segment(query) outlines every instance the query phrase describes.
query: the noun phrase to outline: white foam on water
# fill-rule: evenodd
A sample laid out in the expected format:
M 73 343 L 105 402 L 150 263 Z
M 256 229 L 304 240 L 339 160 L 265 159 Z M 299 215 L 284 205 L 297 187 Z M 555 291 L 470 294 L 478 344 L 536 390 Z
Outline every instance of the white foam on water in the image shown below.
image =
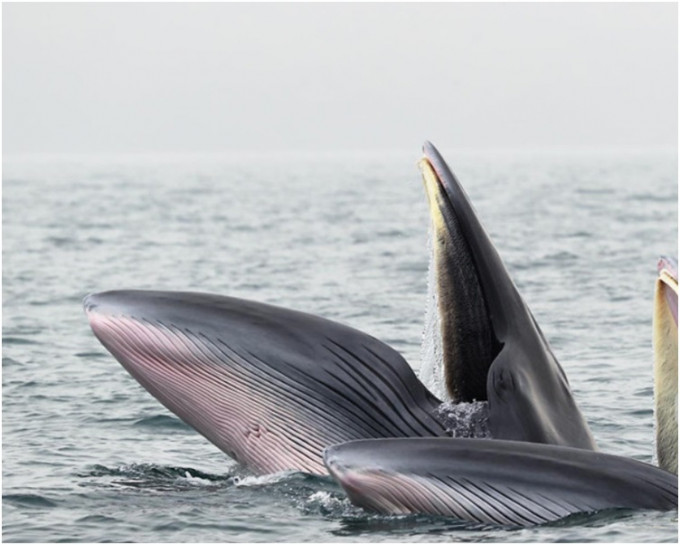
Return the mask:
M 231 479 L 236 487 L 258 486 L 272 484 L 279 482 L 285 479 L 296 471 L 284 471 L 275 473 L 258 476 L 250 476 L 240 477 L 236 476 Z
M 177 482 L 186 483 L 190 483 L 191 485 L 202 486 L 214 486 L 215 482 L 208 479 L 203 478 L 191 475 L 190 471 L 185 471 L 185 475 L 181 476 L 176 479 Z
M 325 491 L 318 491 L 313 493 L 308 497 L 308 501 L 318 503 L 323 507 L 330 509 L 331 508 L 344 505 L 346 502 L 342 499 L 334 497 L 329 493 Z
M 488 426 L 488 402 L 484 401 L 474 401 L 469 403 L 464 402 L 460 403 L 447 402 L 440 405 L 435 414 L 435 415 L 446 428 L 452 437 L 467 438 L 491 438 Z

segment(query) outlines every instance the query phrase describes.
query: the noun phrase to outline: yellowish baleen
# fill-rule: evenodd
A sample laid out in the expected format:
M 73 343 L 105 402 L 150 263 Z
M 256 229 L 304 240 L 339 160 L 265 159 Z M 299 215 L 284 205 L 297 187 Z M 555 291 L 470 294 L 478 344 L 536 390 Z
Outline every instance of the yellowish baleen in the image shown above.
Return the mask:
M 672 290 L 677 298 L 678 292 L 678 282 L 668 271 L 662 270 L 655 286 L 655 298 L 653 324 L 654 354 L 654 377 L 655 399 L 656 429 L 656 440 L 658 463 L 660 467 L 676 474 L 678 467 L 677 457 L 678 435 L 677 412 L 678 388 L 678 330 L 667 301 L 665 291 Z

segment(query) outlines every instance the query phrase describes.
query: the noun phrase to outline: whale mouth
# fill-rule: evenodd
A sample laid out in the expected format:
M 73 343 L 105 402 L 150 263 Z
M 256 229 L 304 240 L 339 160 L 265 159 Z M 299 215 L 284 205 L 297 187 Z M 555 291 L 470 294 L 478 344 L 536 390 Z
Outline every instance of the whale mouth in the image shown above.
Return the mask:
M 481 223 L 464 189 L 435 147 L 427 141 L 423 149 L 425 157 L 420 163 L 429 203 L 433 235 L 434 282 L 436 286 L 442 354 L 441 366 L 447 394 L 454 403 L 488 401 L 489 431 L 493 438 L 559 444 L 584 448 L 596 448 L 593 439 L 573 397 L 566 376 L 535 319 L 512 280 L 501 258 Z
M 487 378 L 490 367 L 502 347 L 493 327 L 487 301 L 469 241 L 470 225 L 466 225 L 466 216 L 462 214 L 448 178 L 440 171 L 435 153 L 425 144 L 425 155 L 419 163 L 428 200 L 431 222 L 431 259 L 430 286 L 435 291 L 430 297 L 436 301 L 436 311 L 429 311 L 428 322 L 433 317 L 437 324 L 426 324 L 426 331 L 442 345 L 434 349 L 435 354 L 425 356 L 442 361 L 423 362 L 421 369 L 434 376 L 427 379 L 432 385 L 442 373 L 446 391 L 435 393 L 456 403 L 487 400 Z

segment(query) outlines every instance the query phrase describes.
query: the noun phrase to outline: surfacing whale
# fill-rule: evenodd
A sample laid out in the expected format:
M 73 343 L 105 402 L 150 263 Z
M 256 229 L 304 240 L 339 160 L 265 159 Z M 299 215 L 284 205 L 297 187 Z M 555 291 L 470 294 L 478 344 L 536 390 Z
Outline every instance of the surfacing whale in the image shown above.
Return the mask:
M 677 472 L 677 264 L 666 258 L 660 262 L 655 301 L 655 367 L 658 456 L 662 469 L 627 458 L 595 452 L 585 422 L 572 420 L 579 410 L 572 410 L 564 421 L 570 433 L 555 428 L 549 440 L 536 441 L 536 427 L 529 427 L 526 435 L 514 438 L 523 417 L 529 422 L 546 422 L 546 415 L 556 414 L 547 421 L 561 425 L 559 407 L 571 408 L 572 397 L 560 398 L 560 386 L 568 388 L 566 379 L 531 314 L 507 275 L 498 255 L 475 216 L 462 187 L 436 150 L 427 143 L 421 167 L 430 203 L 434 243 L 436 279 L 441 291 L 437 295 L 442 331 L 441 359 L 425 372 L 444 373 L 445 395 L 455 400 L 467 400 L 460 385 L 469 369 L 493 359 L 487 373 L 490 425 L 494 440 L 441 438 L 360 440 L 330 447 L 325 452 L 326 466 L 354 503 L 371 510 L 392 514 L 423 513 L 446 515 L 477 522 L 517 526 L 545 523 L 579 512 L 591 512 L 608 508 L 677 509 L 677 476 L 665 470 Z M 479 308 L 487 309 L 489 320 L 472 320 L 476 330 L 467 337 L 477 350 L 468 363 L 461 353 L 461 339 L 446 338 L 446 320 L 464 322 L 453 331 L 465 331 L 471 317 L 463 310 L 472 307 L 480 300 Z M 447 283 L 453 276 L 448 270 L 471 258 L 477 276 L 458 277 L 451 287 Z M 509 392 L 513 396 L 511 405 L 499 403 L 494 393 L 502 400 Z M 470 298 L 461 306 L 457 290 Z M 447 360 L 447 341 L 454 356 Z M 487 348 L 501 345 L 497 355 Z M 543 372 L 555 370 L 546 380 Z
M 579 480 L 576 470 L 565 461 L 576 451 L 586 466 L 609 455 L 596 454 L 593 438 L 573 398 L 564 373 L 477 218 L 463 190 L 434 147 L 427 143 L 422 167 L 436 239 L 433 244 L 442 360 L 434 371 L 444 374 L 445 398 L 458 402 L 487 401 L 490 439 L 453 440 L 437 413 L 441 401 L 426 389 L 403 358 L 387 345 L 357 330 L 311 315 L 254 302 L 208 294 L 125 290 L 88 295 L 84 307 L 95 335 L 134 377 L 166 407 L 239 462 L 260 473 L 292 469 L 321 474 L 331 472 L 355 503 L 386 513 L 419 512 L 450 514 L 463 519 L 523 525 L 552 520 L 573 512 L 613 507 L 672 508 L 667 498 L 677 497 L 677 477 L 646 464 L 636 473 L 643 482 L 661 482 L 656 503 L 643 502 L 618 490 L 595 502 L 588 491 L 597 470 Z M 561 506 L 534 518 L 519 514 L 514 503 L 486 519 L 478 512 L 488 512 L 504 493 L 529 510 L 550 482 L 570 482 L 578 491 L 571 495 L 563 488 L 551 501 Z M 549 460 L 542 474 L 520 487 L 508 484 L 532 456 Z M 456 455 L 480 460 L 467 471 L 456 474 Z M 436 476 L 428 470 L 436 461 L 451 456 L 447 474 Z M 488 474 L 494 465 L 497 481 L 474 484 L 473 475 Z M 401 482 L 413 478 L 427 481 L 423 489 Z M 443 490 L 458 490 L 454 500 L 443 500 Z M 457 476 L 464 484 L 461 490 L 450 484 Z M 519 462 L 513 466 L 503 457 L 509 453 Z M 596 482 L 606 489 L 609 482 L 604 476 Z M 469 490 L 476 486 L 483 490 L 476 495 Z M 465 506 L 452 510 L 451 502 Z
M 447 436 L 446 423 L 436 413 L 441 403 L 422 384 L 405 360 L 389 346 L 357 330 L 311 315 L 250 301 L 208 294 L 142 291 L 115 291 L 88 296 L 84 303 L 93 331 L 102 343 L 153 396 L 230 456 L 258 473 L 294 469 L 326 475 L 322 450 L 331 445 L 358 439 L 397 437 Z M 438 265 L 437 281 L 441 313 L 440 336 L 446 340 L 443 363 L 457 402 L 488 401 L 490 437 L 595 448 L 589 430 L 573 399 L 565 377 L 464 195 L 453 201 L 428 182 L 431 209 L 439 243 L 432 254 Z M 433 164 L 444 165 L 437 155 L 432 157 Z M 485 258 L 484 269 L 475 261 Z
M 449 399 L 458 402 L 488 400 L 490 433 L 493 438 L 544 443 L 594 449 L 595 444 L 589 429 L 574 400 L 566 377 L 531 312 L 516 288 L 501 259 L 477 217 L 462 187 L 434 146 L 427 142 L 424 147 L 425 156 L 420 163 L 427 194 L 432 222 L 433 253 L 442 347 L 441 367 L 433 372 L 443 375 Z

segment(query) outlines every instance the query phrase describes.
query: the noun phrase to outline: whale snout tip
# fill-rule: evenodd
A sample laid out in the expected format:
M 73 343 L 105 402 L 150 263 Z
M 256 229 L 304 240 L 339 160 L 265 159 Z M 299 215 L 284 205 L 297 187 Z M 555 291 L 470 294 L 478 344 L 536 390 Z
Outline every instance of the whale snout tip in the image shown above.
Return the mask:
M 376 461 L 368 462 L 362 455 L 361 447 L 367 441 L 363 440 L 356 440 L 336 444 L 326 447 L 323 451 L 323 461 L 330 474 L 340 481 L 344 483 L 349 480 L 357 468 L 372 466 Z
M 433 150 L 437 151 L 433 143 L 429 140 L 425 140 L 422 146 L 422 150 L 424 154 L 431 154 Z
M 91 293 L 85 296 L 82 303 L 84 310 L 87 315 L 98 314 L 109 314 L 117 312 L 124 308 L 127 301 L 124 296 L 124 292 L 110 291 L 99 292 Z
M 96 309 L 98 305 L 97 298 L 98 293 L 90 293 L 84 297 L 82 302 L 85 313 L 89 313 Z
M 662 274 L 664 270 L 671 276 L 677 280 L 678 276 L 678 264 L 676 259 L 672 257 L 666 255 L 662 255 L 658 257 L 657 266 L 658 274 Z
M 326 465 L 334 463 L 334 457 L 335 445 L 330 445 L 332 446 L 325 447 L 322 452 L 323 459 L 326 464 Z
M 346 471 L 346 469 L 340 460 L 337 454 L 337 445 L 332 445 L 325 448 L 322 454 L 324 464 L 331 475 L 339 479 Z

